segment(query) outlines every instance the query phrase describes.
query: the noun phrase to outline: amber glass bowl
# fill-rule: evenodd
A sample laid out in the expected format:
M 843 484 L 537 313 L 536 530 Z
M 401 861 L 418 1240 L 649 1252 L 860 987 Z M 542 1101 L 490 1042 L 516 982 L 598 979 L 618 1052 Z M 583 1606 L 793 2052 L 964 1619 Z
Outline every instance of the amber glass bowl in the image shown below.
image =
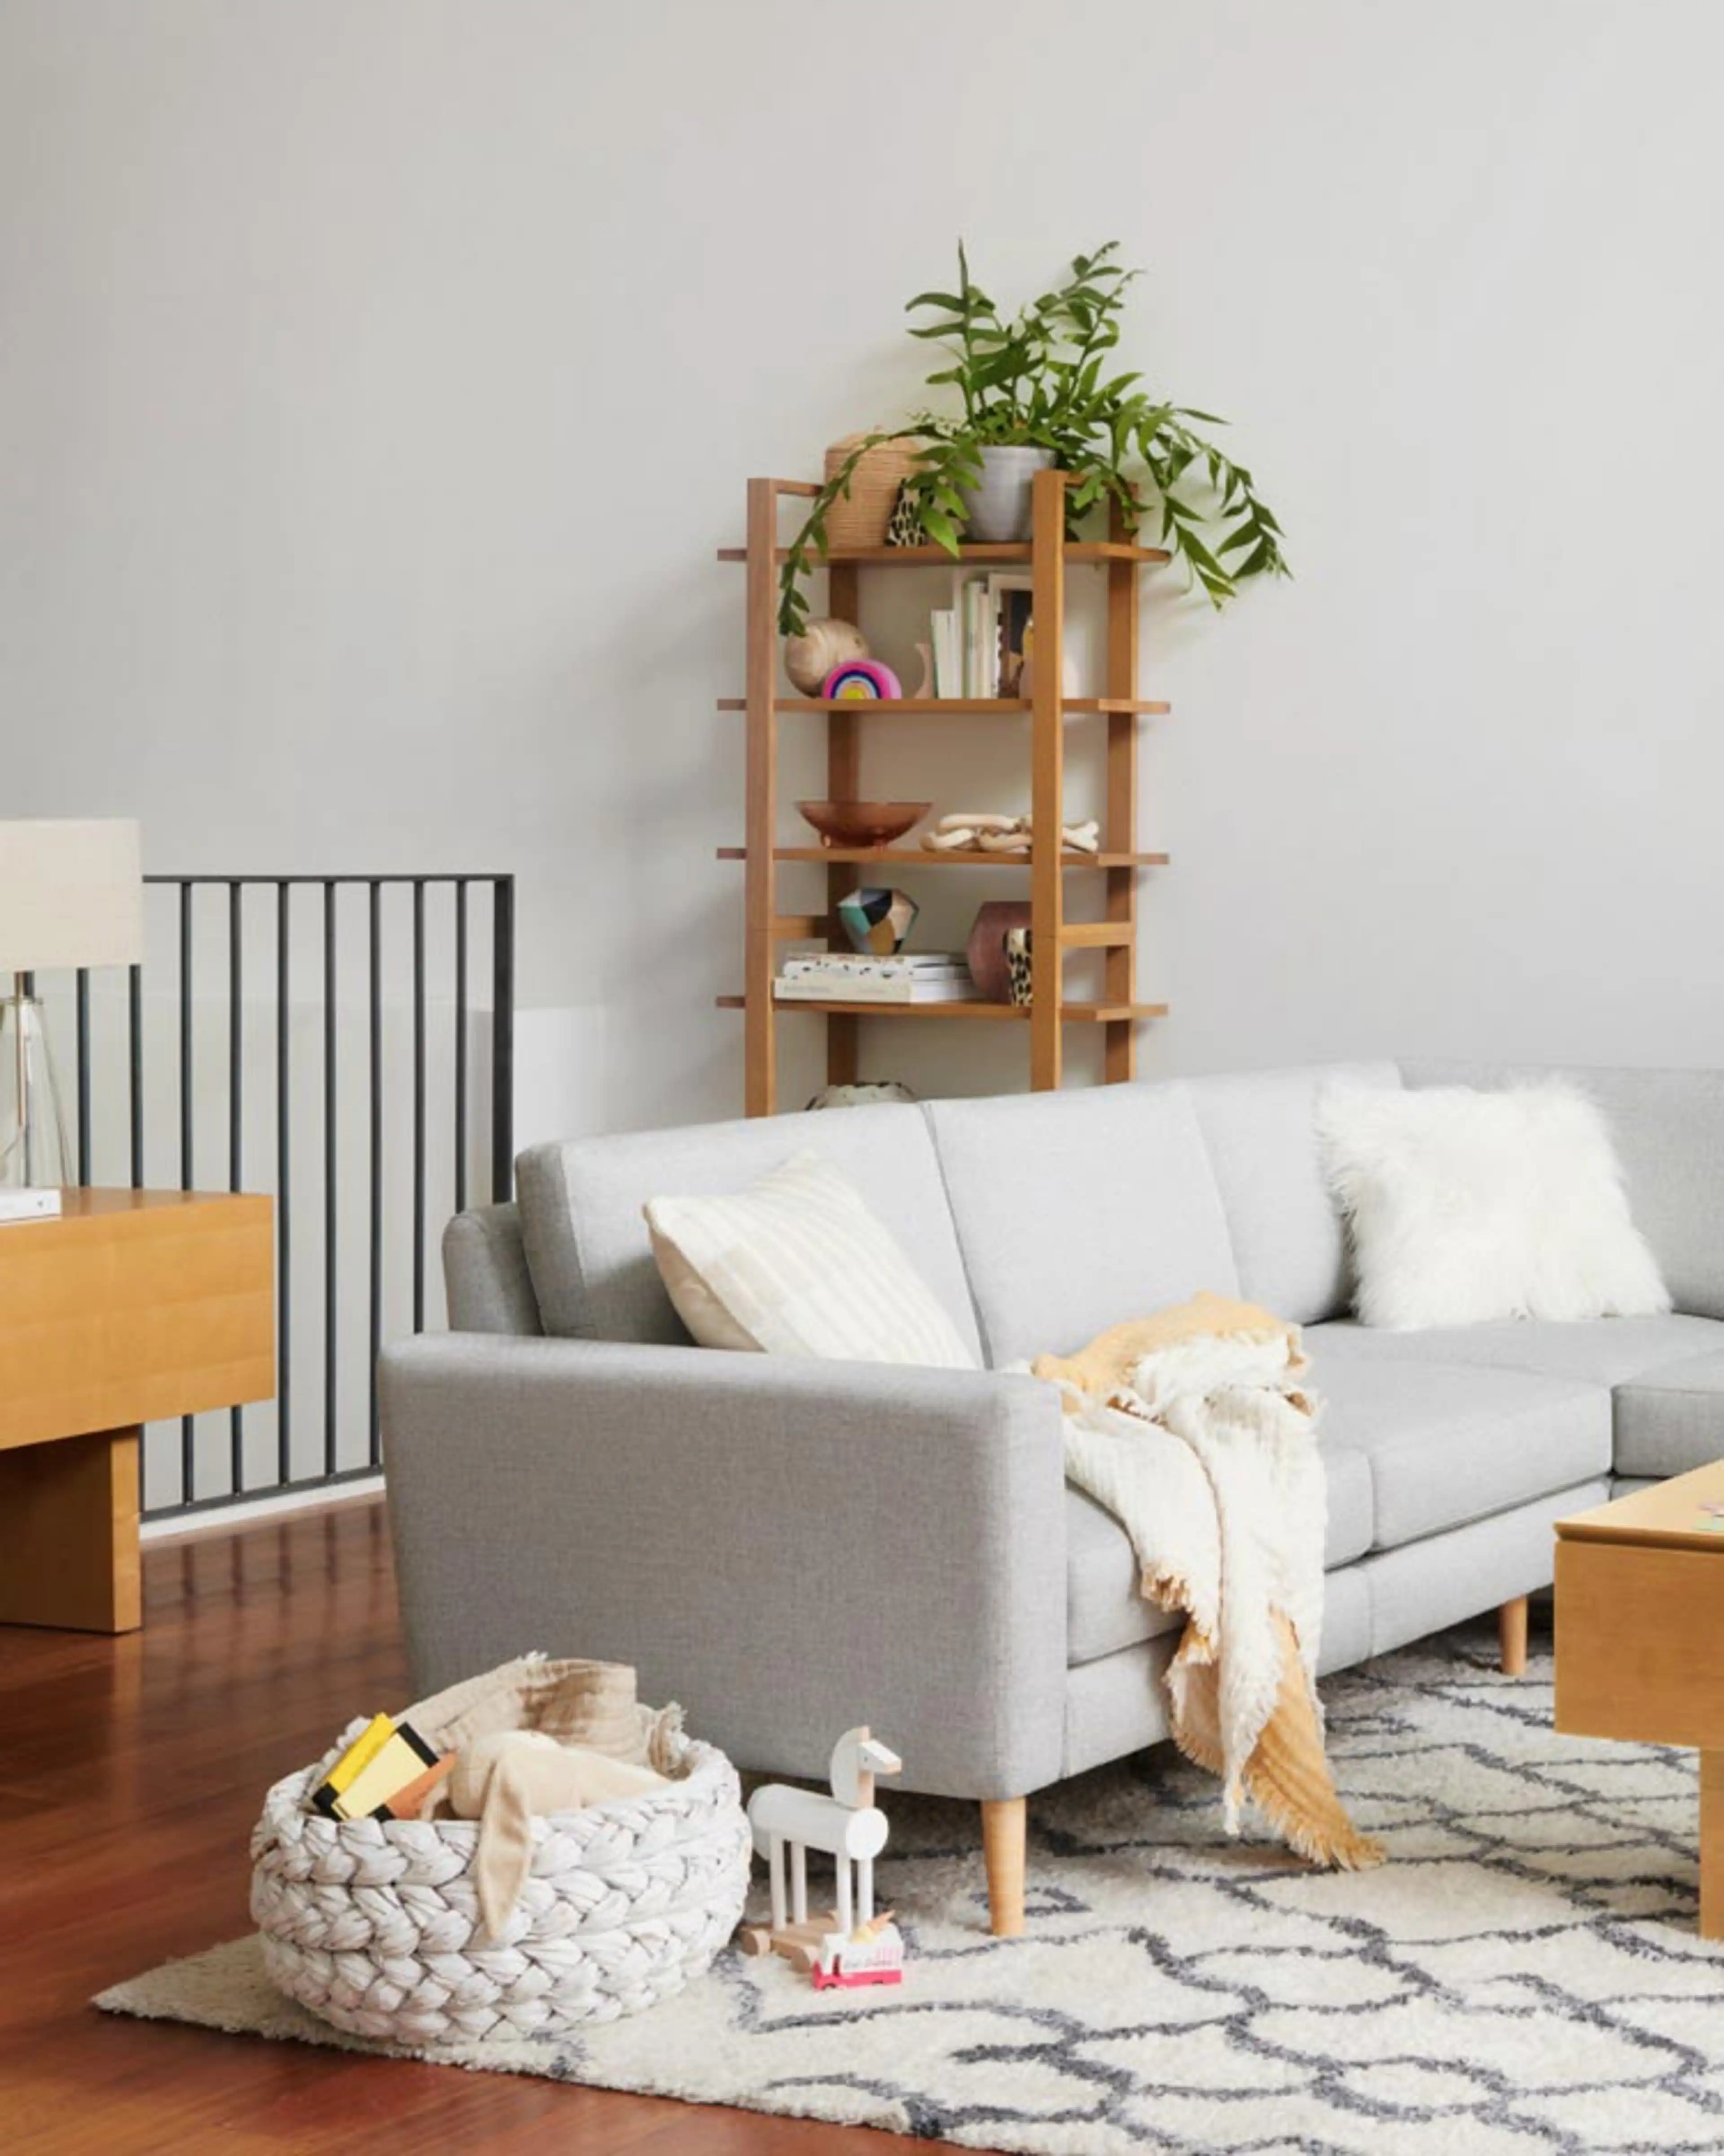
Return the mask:
M 852 849 L 888 846 L 906 834 L 930 812 L 930 802 L 889 802 L 850 799 L 799 801 L 796 805 L 800 814 L 817 831 L 824 845 Z

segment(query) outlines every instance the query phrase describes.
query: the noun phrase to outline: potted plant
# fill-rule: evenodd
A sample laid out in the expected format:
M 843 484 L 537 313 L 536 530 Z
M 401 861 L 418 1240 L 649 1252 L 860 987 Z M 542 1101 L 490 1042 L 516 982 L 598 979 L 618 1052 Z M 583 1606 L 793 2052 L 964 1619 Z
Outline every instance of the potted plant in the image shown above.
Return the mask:
M 907 437 L 919 445 L 919 459 L 904 483 L 926 539 L 957 557 L 962 540 L 1024 538 L 1034 473 L 1051 465 L 1078 476 L 1066 495 L 1068 532 L 1075 533 L 1091 511 L 1115 503 L 1129 533 L 1158 512 L 1161 536 L 1218 608 L 1252 576 L 1287 574 L 1280 524 L 1256 493 L 1251 476 L 1197 429 L 1225 424 L 1213 415 L 1150 396 L 1137 372 L 1107 372 L 1108 356 L 1120 341 L 1126 291 L 1139 273 L 1120 267 L 1111 244 L 1072 260 L 1069 279 L 1007 317 L 972 279 L 961 243 L 957 290 L 923 292 L 907 303 L 906 312 L 924 317 L 908 333 L 940 346 L 946 362 L 926 377 L 929 388 L 956 394 L 957 411 L 919 410 L 902 426 L 854 438 L 826 480 L 788 551 L 781 582 L 779 629 L 797 634 L 808 618 L 803 580 L 827 548 L 827 519 L 870 449 Z

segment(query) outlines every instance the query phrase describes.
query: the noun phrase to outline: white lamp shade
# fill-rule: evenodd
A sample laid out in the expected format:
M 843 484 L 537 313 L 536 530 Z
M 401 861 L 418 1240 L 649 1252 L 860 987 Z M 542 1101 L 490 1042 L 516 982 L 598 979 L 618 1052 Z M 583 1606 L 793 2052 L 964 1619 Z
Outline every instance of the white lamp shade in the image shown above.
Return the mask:
M 141 963 L 143 954 L 143 893 L 139 825 L 129 820 L 33 820 L 0 821 L 0 973 Z

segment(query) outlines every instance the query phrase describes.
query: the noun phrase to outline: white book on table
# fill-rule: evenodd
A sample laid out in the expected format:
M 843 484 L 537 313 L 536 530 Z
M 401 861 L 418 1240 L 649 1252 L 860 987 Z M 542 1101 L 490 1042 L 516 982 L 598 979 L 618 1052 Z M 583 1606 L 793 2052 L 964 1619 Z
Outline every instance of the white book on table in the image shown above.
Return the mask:
M 61 1194 L 58 1188 L 0 1188 L 0 1225 L 58 1218 L 62 1213 Z

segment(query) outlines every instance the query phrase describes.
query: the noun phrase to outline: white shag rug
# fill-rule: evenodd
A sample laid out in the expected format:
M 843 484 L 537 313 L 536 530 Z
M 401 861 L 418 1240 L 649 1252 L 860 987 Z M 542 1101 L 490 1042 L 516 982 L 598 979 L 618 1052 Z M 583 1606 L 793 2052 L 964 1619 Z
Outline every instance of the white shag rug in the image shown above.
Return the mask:
M 1694 1755 L 1555 1736 L 1547 1656 L 1517 1681 L 1496 1673 L 1494 1632 L 1470 1627 L 1326 1682 L 1337 1780 L 1359 1826 L 1386 1840 L 1388 1866 L 1358 1875 L 1313 1873 L 1270 1844 L 1224 1841 L 1216 1785 L 1161 1748 L 1033 1799 L 1028 1936 L 989 1939 L 974 1808 L 886 1794 L 894 1829 L 880 1881 L 910 1944 L 903 1989 L 817 1994 L 783 1962 L 724 1955 L 711 1976 L 657 2010 L 581 2039 L 475 2046 L 427 2054 L 456 2064 L 876 2127 L 983 2148 L 1067 2156 L 1253 2151 L 1255 2156 L 1512 2156 L 1724 2149 L 1724 1947 L 1696 1938 L 1696 1780 Z M 367 2051 L 272 1992 L 250 1938 L 169 1965 L 102 1994 L 105 2010 Z

